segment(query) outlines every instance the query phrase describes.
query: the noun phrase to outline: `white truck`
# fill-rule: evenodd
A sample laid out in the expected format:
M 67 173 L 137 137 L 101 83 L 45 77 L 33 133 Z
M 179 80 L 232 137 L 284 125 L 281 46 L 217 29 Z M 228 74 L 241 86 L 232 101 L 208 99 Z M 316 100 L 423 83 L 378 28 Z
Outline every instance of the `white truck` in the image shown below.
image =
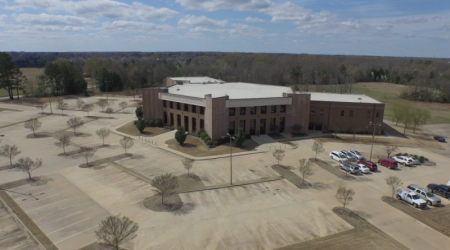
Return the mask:
M 402 200 L 412 205 L 416 208 L 423 208 L 427 207 L 427 202 L 414 192 L 407 190 L 406 190 L 399 189 L 395 191 L 395 196 L 396 196 L 398 200 Z

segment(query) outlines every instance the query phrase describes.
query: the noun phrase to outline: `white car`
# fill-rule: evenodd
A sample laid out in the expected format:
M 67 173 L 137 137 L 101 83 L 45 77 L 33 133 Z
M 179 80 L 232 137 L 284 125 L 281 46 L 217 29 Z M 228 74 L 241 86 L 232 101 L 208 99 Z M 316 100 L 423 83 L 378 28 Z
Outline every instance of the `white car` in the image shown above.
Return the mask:
M 330 157 L 330 158 L 334 160 L 342 163 L 343 162 L 348 161 L 348 159 L 345 155 L 338 151 L 332 151 L 332 153 L 331 151 L 329 155 Z
M 366 166 L 363 164 L 358 164 L 359 168 L 360 169 L 362 173 L 367 174 L 371 173 L 370 169 Z
M 410 166 L 413 165 L 413 161 L 412 160 L 407 158 L 403 156 L 395 156 L 391 158 L 393 159 L 392 160 L 396 161 L 398 163 L 402 164 L 406 166 Z
M 354 154 L 351 152 L 347 150 L 342 150 L 341 153 L 345 155 L 350 161 L 354 161 L 352 160 L 357 161 L 358 159 L 358 157 Z
M 404 156 L 404 158 L 411 160 L 414 165 L 420 164 L 419 160 L 413 157 L 409 156 Z
M 347 150 L 350 152 L 354 154 L 358 159 L 359 160 L 363 160 L 364 158 L 364 156 L 359 152 L 355 150 Z

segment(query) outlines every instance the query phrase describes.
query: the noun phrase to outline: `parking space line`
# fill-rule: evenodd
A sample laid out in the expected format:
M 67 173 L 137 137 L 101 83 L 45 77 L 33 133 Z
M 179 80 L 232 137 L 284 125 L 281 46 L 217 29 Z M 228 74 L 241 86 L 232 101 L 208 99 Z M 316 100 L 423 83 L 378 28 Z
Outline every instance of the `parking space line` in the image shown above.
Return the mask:
M 31 212 L 42 208 L 45 207 L 49 206 L 56 203 L 60 203 L 59 202 L 67 200 L 68 199 L 62 199 L 64 200 L 60 200 L 49 204 L 33 209 L 28 211 L 25 211 L 27 214 Z
M 86 218 L 77 222 L 71 224 L 67 226 L 61 228 L 52 232 L 48 233 L 47 235 L 49 235 L 64 229 L 73 225 L 77 224 L 86 220 L 90 219 L 90 217 Z
M 63 217 L 52 221 L 50 222 L 44 223 L 46 224 L 39 225 L 37 226 L 41 227 L 46 225 L 57 221 L 71 216 L 79 213 L 83 211 L 79 211 L 74 213 L 73 213 L 69 215 Z
M 48 213 L 35 217 L 32 217 L 32 219 L 41 218 L 39 217 L 45 216 L 49 214 L 54 213 L 59 211 L 73 206 L 74 205 L 71 205 L 57 210 L 56 211 L 52 211 Z
M 12 250 L 25 245 L 27 244 L 31 244 L 29 243 L 31 242 L 25 241 L 25 243 L 14 247 L 13 248 L 9 248 L 9 250 Z
M 36 202 L 38 202 L 52 197 L 60 195 L 60 193 L 59 193 L 55 195 L 54 195 L 41 199 L 37 200 L 24 204 L 21 205 L 22 208 L 25 206 L 32 204 Z
M 61 240 L 57 242 L 54 243 L 57 244 L 68 239 L 73 237 L 77 235 L 92 229 L 96 227 L 98 227 L 98 225 L 94 226 L 82 231 L 68 237 Z

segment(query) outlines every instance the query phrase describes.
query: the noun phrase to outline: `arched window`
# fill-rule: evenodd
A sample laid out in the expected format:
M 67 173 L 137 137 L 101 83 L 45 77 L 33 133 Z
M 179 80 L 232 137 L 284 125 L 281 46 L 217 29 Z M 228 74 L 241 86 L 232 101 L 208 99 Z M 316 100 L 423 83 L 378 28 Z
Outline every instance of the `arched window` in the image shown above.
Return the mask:
M 350 111 L 350 117 L 353 117 L 353 111 Z
M 311 115 L 315 115 L 315 110 L 312 110 L 311 113 Z
M 341 116 L 344 116 L 345 115 L 345 111 L 343 109 L 341 112 Z
M 323 112 L 324 113 L 322 109 L 320 111 L 320 115 L 323 116 Z
M 379 112 L 376 113 L 376 118 L 379 118 Z

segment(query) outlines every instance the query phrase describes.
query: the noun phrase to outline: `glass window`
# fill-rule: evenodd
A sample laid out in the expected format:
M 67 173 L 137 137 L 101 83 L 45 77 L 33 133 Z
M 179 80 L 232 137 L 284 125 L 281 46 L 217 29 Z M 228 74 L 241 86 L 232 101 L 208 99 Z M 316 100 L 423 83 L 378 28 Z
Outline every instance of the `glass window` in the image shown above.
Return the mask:
M 367 117 L 370 118 L 371 116 L 371 112 L 369 110 L 367 113 Z
M 344 116 L 345 115 L 345 111 L 343 109 L 341 112 L 341 116 Z
M 173 108 L 173 102 L 170 102 L 170 108 Z
M 281 105 L 280 108 L 280 113 L 285 113 L 286 109 L 286 105 Z
M 286 118 L 282 117 L 280 119 L 280 124 L 279 131 L 280 133 L 284 133 L 285 121 L 285 119 Z
M 276 107 L 278 106 L 275 105 L 273 106 L 271 106 L 271 113 L 276 113 Z
M 235 116 L 235 108 L 229 108 L 229 116 Z
M 181 107 L 180 103 L 177 103 L 176 105 L 178 111 L 179 109 L 180 111 Z
M 189 109 L 189 105 L 188 104 L 184 104 L 184 111 L 188 111 Z
M 267 107 L 265 106 L 261 106 L 261 114 L 266 114 L 267 110 L 266 111 Z
M 275 127 L 275 121 L 276 123 L 275 118 L 270 118 L 270 126 L 269 127 L 270 131 L 274 131 Z
M 166 107 L 166 101 L 164 99 L 163 103 L 163 107 Z
M 240 120 L 240 128 L 242 128 L 245 134 L 246 129 L 245 131 L 245 127 L 246 123 L 245 125 L 245 120 Z
M 196 109 L 197 106 L 193 105 L 192 108 L 192 113 L 196 113 L 197 112 Z
M 323 110 L 320 110 L 320 115 L 323 116 L 323 112 L 324 114 Z
M 315 110 L 312 110 L 311 113 L 311 115 L 315 115 Z
M 256 115 L 256 106 L 252 106 L 254 107 L 250 107 L 250 114 L 254 115 L 255 113 Z
M 200 114 L 204 114 L 205 110 L 205 108 L 204 107 L 200 107 Z
M 229 132 L 230 134 L 234 134 L 235 132 L 235 121 L 230 121 L 229 124 Z
M 353 117 L 353 111 L 350 111 L 350 117 Z
M 245 107 L 241 107 L 240 110 L 240 115 L 246 115 L 246 108 Z
M 379 112 L 376 113 L 376 118 L 379 118 Z

